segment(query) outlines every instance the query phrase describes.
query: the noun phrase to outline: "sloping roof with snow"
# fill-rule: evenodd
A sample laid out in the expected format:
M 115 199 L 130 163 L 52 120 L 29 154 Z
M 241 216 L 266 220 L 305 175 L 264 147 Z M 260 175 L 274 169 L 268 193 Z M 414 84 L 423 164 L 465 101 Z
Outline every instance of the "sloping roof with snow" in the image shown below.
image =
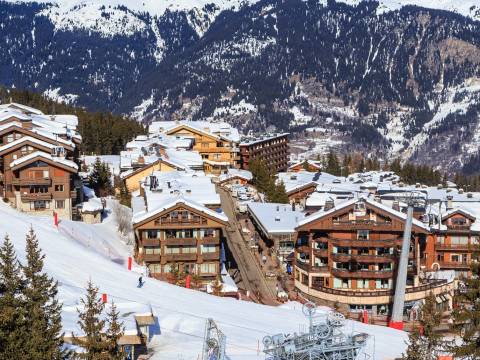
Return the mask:
M 75 171 L 79 170 L 77 164 L 72 161 L 62 158 L 53 156 L 41 151 L 37 151 L 17 159 L 10 163 L 10 168 L 16 168 L 28 163 L 33 160 L 39 158 L 45 161 L 66 167 Z
M 0 110 L 7 109 L 17 109 L 28 114 L 32 114 L 41 115 L 43 114 L 43 112 L 35 108 L 25 105 L 13 102 L 12 103 L 2 104 L 0 104 Z
M 190 121 L 185 120 L 181 121 L 154 121 L 149 126 L 149 130 L 150 134 L 161 133 L 170 133 L 184 126 L 201 133 L 214 137 L 236 142 L 240 142 L 240 135 L 237 129 L 233 127 L 229 124 L 224 122 L 215 123 L 206 121 Z
M 442 215 L 442 220 L 448 219 L 450 217 L 455 214 L 461 214 L 473 220 L 476 220 L 476 215 L 465 209 L 461 208 L 455 208 L 448 211 Z
M 0 152 L 10 149 L 28 142 L 30 142 L 49 149 L 54 149 L 56 146 L 52 144 L 38 139 L 30 136 L 25 136 L 18 139 L 16 140 L 6 144 L 2 146 L 0 146 Z
M 247 202 L 247 209 L 251 215 L 266 234 L 291 234 L 295 233 L 295 229 L 299 221 L 304 219 L 305 215 L 300 211 L 292 209 L 292 205 L 288 204 L 267 203 L 251 202 Z
M 153 206 L 151 206 L 149 210 L 140 212 L 135 214 L 134 215 L 132 220 L 133 224 L 138 224 L 143 222 L 158 214 L 163 212 L 178 205 L 184 205 L 198 211 L 198 212 L 203 213 L 224 223 L 228 222 L 228 218 L 225 214 L 214 211 L 202 205 L 191 200 L 188 200 L 181 196 L 176 197 L 168 199 L 165 202 L 157 203 Z
M 360 197 L 362 198 L 348 200 L 337 205 L 333 208 L 326 211 L 319 211 L 307 217 L 303 220 L 298 223 L 298 226 L 302 226 L 318 220 L 330 215 L 342 209 L 348 208 L 358 202 L 364 202 L 374 208 L 377 208 L 387 213 L 400 219 L 406 221 L 407 215 L 399 211 L 394 210 L 390 207 L 366 197 Z M 424 230 L 428 231 L 430 230 L 429 226 L 416 219 L 413 219 L 413 224 L 418 227 Z

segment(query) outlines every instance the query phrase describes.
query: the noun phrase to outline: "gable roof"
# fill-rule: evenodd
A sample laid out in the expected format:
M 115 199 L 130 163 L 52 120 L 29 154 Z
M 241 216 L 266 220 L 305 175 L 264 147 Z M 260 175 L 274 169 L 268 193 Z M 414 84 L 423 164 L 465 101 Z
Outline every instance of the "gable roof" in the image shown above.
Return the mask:
M 17 159 L 11 162 L 10 166 L 12 170 L 16 170 L 25 166 L 33 162 L 38 160 L 42 160 L 54 166 L 57 166 L 73 172 L 78 171 L 78 165 L 72 161 L 63 158 L 55 157 L 51 156 L 51 155 L 41 151 L 37 151 L 30 154 Z
M 225 214 L 216 212 L 202 205 L 190 200 L 185 199 L 181 196 L 167 201 L 158 205 L 150 211 L 142 211 L 134 215 L 132 221 L 133 224 L 136 225 L 144 223 L 148 221 L 152 218 L 169 209 L 176 208 L 179 204 L 198 212 L 206 215 L 219 221 L 225 225 L 228 223 L 228 218 Z
M 303 220 L 298 223 L 298 227 L 302 226 L 326 217 L 340 210 L 345 209 L 359 202 L 364 202 L 370 206 L 385 212 L 396 218 L 406 221 L 407 215 L 399 211 L 394 210 L 390 207 L 366 197 L 362 197 L 360 198 L 348 200 L 337 205 L 333 208 L 327 211 L 319 211 L 307 217 Z M 413 225 L 415 225 L 423 230 L 428 231 L 431 229 L 426 225 L 417 219 L 413 219 Z
M 9 123 L 4 126 L 0 126 L 0 136 L 10 132 L 14 130 L 24 134 L 28 136 L 34 137 L 47 142 L 51 142 L 53 144 L 62 144 L 62 146 L 69 150 L 73 150 L 76 146 L 70 141 L 62 138 L 46 131 L 43 131 L 39 129 L 26 129 L 21 126 L 17 121 L 13 123 Z
M 177 170 L 187 170 L 188 168 L 182 165 L 175 163 L 164 158 L 159 158 L 159 159 L 151 163 L 146 164 L 142 167 L 133 171 L 128 171 L 121 174 L 120 177 L 125 180 L 154 166 L 160 163 L 164 163 L 176 169 Z
M 8 150 L 12 150 L 22 146 L 26 143 L 31 143 L 39 146 L 44 148 L 45 149 L 54 149 L 56 146 L 52 144 L 38 139 L 30 136 L 25 136 L 12 142 L 6 144 L 2 146 L 0 146 L 0 155 L 1 155 Z
M 455 208 L 453 209 L 448 211 L 442 215 L 442 221 L 447 219 L 454 215 L 455 214 L 460 214 L 468 218 L 473 221 L 477 220 L 476 219 L 475 215 L 468 211 L 464 209 L 460 208 Z

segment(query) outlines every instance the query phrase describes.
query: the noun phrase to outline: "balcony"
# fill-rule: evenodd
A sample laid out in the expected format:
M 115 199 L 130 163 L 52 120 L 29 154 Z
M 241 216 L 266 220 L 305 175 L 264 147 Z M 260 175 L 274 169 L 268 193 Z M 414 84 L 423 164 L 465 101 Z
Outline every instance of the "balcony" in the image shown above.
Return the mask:
M 202 253 L 201 256 L 203 260 L 219 260 L 220 256 L 220 253 L 218 252 L 214 252 L 210 253 Z
M 217 236 L 213 236 L 215 237 L 206 237 L 199 239 L 200 243 L 205 244 L 209 244 L 216 245 L 220 243 L 220 238 Z
M 439 262 L 438 262 L 440 266 L 440 269 L 469 269 L 470 267 L 470 262 L 463 262 L 465 261 L 457 262 L 451 262 L 441 261 Z
M 342 278 L 351 278 L 374 279 L 387 279 L 393 277 L 393 270 L 384 270 L 380 271 L 372 270 L 360 270 L 352 271 L 344 269 L 338 269 L 334 268 L 330 270 L 334 276 Z
M 347 247 L 393 247 L 397 245 L 401 245 L 403 240 L 402 241 L 402 237 L 395 237 L 383 239 L 373 240 L 372 239 L 366 240 L 357 240 L 336 238 L 330 237 L 330 241 L 334 246 Z
M 305 271 L 310 271 L 310 267 L 309 262 L 303 262 L 297 259 L 296 258 L 295 264 L 297 267 Z
M 12 179 L 12 185 L 23 186 L 38 185 L 51 186 L 52 180 L 49 178 L 28 179 L 19 178 L 16 178 Z
M 142 238 L 141 241 L 143 246 L 160 246 L 160 239 L 156 239 Z
M 394 262 L 395 257 L 389 254 L 385 255 L 361 254 L 348 254 L 334 253 L 331 258 L 336 262 L 347 262 L 370 263 L 389 263 Z
M 165 245 L 183 245 L 196 246 L 197 244 L 197 239 L 195 238 L 177 238 L 171 237 L 173 238 L 168 238 L 164 240 Z
M 321 249 L 313 248 L 313 253 L 318 257 L 328 257 L 329 254 L 328 249 Z
M 159 262 L 160 260 L 160 254 L 144 254 L 142 255 L 143 261 L 148 262 Z
M 159 221 L 155 221 L 156 226 L 157 225 L 189 225 L 196 224 L 194 225 L 203 224 L 207 224 L 207 219 L 201 218 L 194 218 L 190 219 L 186 218 L 166 218 L 164 219 L 160 219 Z
M 470 229 L 470 225 L 468 224 L 447 224 L 448 231 L 449 230 L 467 231 L 471 230 Z
M 345 229 L 356 229 L 360 227 L 364 228 L 373 229 L 389 229 L 393 226 L 391 222 L 381 222 L 373 220 L 365 219 L 357 219 L 355 220 L 341 220 L 333 221 L 333 226 L 337 227 L 341 227 Z
M 168 261 L 195 261 L 197 258 L 197 253 L 186 253 L 184 254 L 167 254 L 162 257 Z
M 435 243 L 435 250 L 440 251 L 472 251 L 475 247 L 475 245 L 467 244 L 451 244 L 439 243 Z
M 52 194 L 50 193 L 22 193 L 21 196 L 22 201 L 34 201 L 47 200 L 51 200 L 52 198 Z

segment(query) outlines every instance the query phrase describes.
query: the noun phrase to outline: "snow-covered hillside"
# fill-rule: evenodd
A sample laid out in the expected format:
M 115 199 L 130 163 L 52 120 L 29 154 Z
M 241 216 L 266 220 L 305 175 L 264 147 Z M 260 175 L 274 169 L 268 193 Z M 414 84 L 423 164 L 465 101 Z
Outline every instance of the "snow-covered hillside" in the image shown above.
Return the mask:
M 258 341 L 266 335 L 282 332 L 298 332 L 300 324 L 305 324 L 306 320 L 302 314 L 300 304 L 290 303 L 282 307 L 270 307 L 228 298 L 221 298 L 171 285 L 148 278 L 143 288 L 136 288 L 138 274 L 126 270 L 125 260 L 128 254 L 126 247 L 117 239 L 111 218 L 101 225 L 90 225 L 65 221 L 60 224 L 59 230 L 53 227 L 51 218 L 40 218 L 18 213 L 1 203 L 0 216 L 2 220 L 2 235 L 8 234 L 15 245 L 20 261 L 24 261 L 24 238 L 31 225 L 35 229 L 41 247 L 46 255 L 45 267 L 47 272 L 59 281 L 59 296 L 63 304 L 63 325 L 66 332 L 77 331 L 77 307 L 85 285 L 90 279 L 105 293 L 118 304 L 122 315 L 151 308 L 158 319 L 158 323 L 150 330 L 155 334 L 151 340 L 150 346 L 155 352 L 153 359 L 196 359 L 201 352 L 205 321 L 209 317 L 214 319 L 227 336 L 227 354 L 230 359 L 264 359 Z M 376 359 L 392 359 L 399 356 L 405 348 L 406 333 L 392 329 L 349 322 L 345 331 L 359 331 L 371 334 L 366 350 Z

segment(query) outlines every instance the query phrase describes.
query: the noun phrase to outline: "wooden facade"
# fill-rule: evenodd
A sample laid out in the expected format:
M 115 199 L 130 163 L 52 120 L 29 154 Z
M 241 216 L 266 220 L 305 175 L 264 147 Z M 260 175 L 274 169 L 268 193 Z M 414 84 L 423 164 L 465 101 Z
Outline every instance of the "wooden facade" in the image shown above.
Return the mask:
M 229 168 L 237 168 L 239 159 L 238 156 L 238 150 L 235 143 L 226 138 L 213 134 L 212 135 L 207 127 L 203 131 L 186 125 L 180 125 L 171 129 L 167 133 L 167 135 L 176 135 L 194 139 L 193 150 L 198 152 L 201 156 L 204 163 L 204 172 L 218 175 L 224 172 Z
M 480 232 L 471 230 L 472 224 L 477 220 L 473 216 L 465 212 L 458 210 L 442 218 L 442 229 L 438 229 L 432 228 L 432 232 L 428 237 L 426 255 L 423 262 L 427 269 L 432 271 L 441 270 L 455 270 L 457 277 L 470 275 L 470 266 L 473 256 L 474 251 L 478 251 Z
M 326 212 L 325 215 L 302 223 L 297 229 L 294 266 L 295 282 L 297 289 L 316 300 L 323 301 L 330 305 L 338 300 L 351 308 L 362 305 L 374 306 L 378 313 L 387 313 L 395 286 L 396 273 L 402 242 L 405 220 L 399 213 L 387 211 L 385 207 L 377 206 L 371 201 L 358 200 L 346 206 Z M 411 291 L 421 286 L 419 277 L 421 262 L 426 249 L 428 229 L 415 222 L 413 226 L 408 268 L 407 286 Z M 349 291 L 358 298 L 348 296 Z
M 79 156 L 74 143 L 60 137 L 49 136 L 44 132 L 39 132 L 32 128 L 32 121 L 27 117 L 18 119 L 14 116 L 2 121 L 3 126 L 0 130 L 0 191 L 3 198 L 7 200 L 20 211 L 31 212 L 37 214 L 50 215 L 56 212 L 60 218 L 71 219 L 73 205 L 78 197 L 74 182 L 78 170 L 74 160 Z
M 220 273 L 220 255 L 224 229 L 226 222 L 181 202 L 146 219 L 134 224 L 136 247 L 135 255 L 137 262 L 145 264 L 148 268 L 151 276 L 161 279 L 166 279 L 175 272 L 196 275 L 200 277 L 202 281 L 210 281 L 216 278 Z

